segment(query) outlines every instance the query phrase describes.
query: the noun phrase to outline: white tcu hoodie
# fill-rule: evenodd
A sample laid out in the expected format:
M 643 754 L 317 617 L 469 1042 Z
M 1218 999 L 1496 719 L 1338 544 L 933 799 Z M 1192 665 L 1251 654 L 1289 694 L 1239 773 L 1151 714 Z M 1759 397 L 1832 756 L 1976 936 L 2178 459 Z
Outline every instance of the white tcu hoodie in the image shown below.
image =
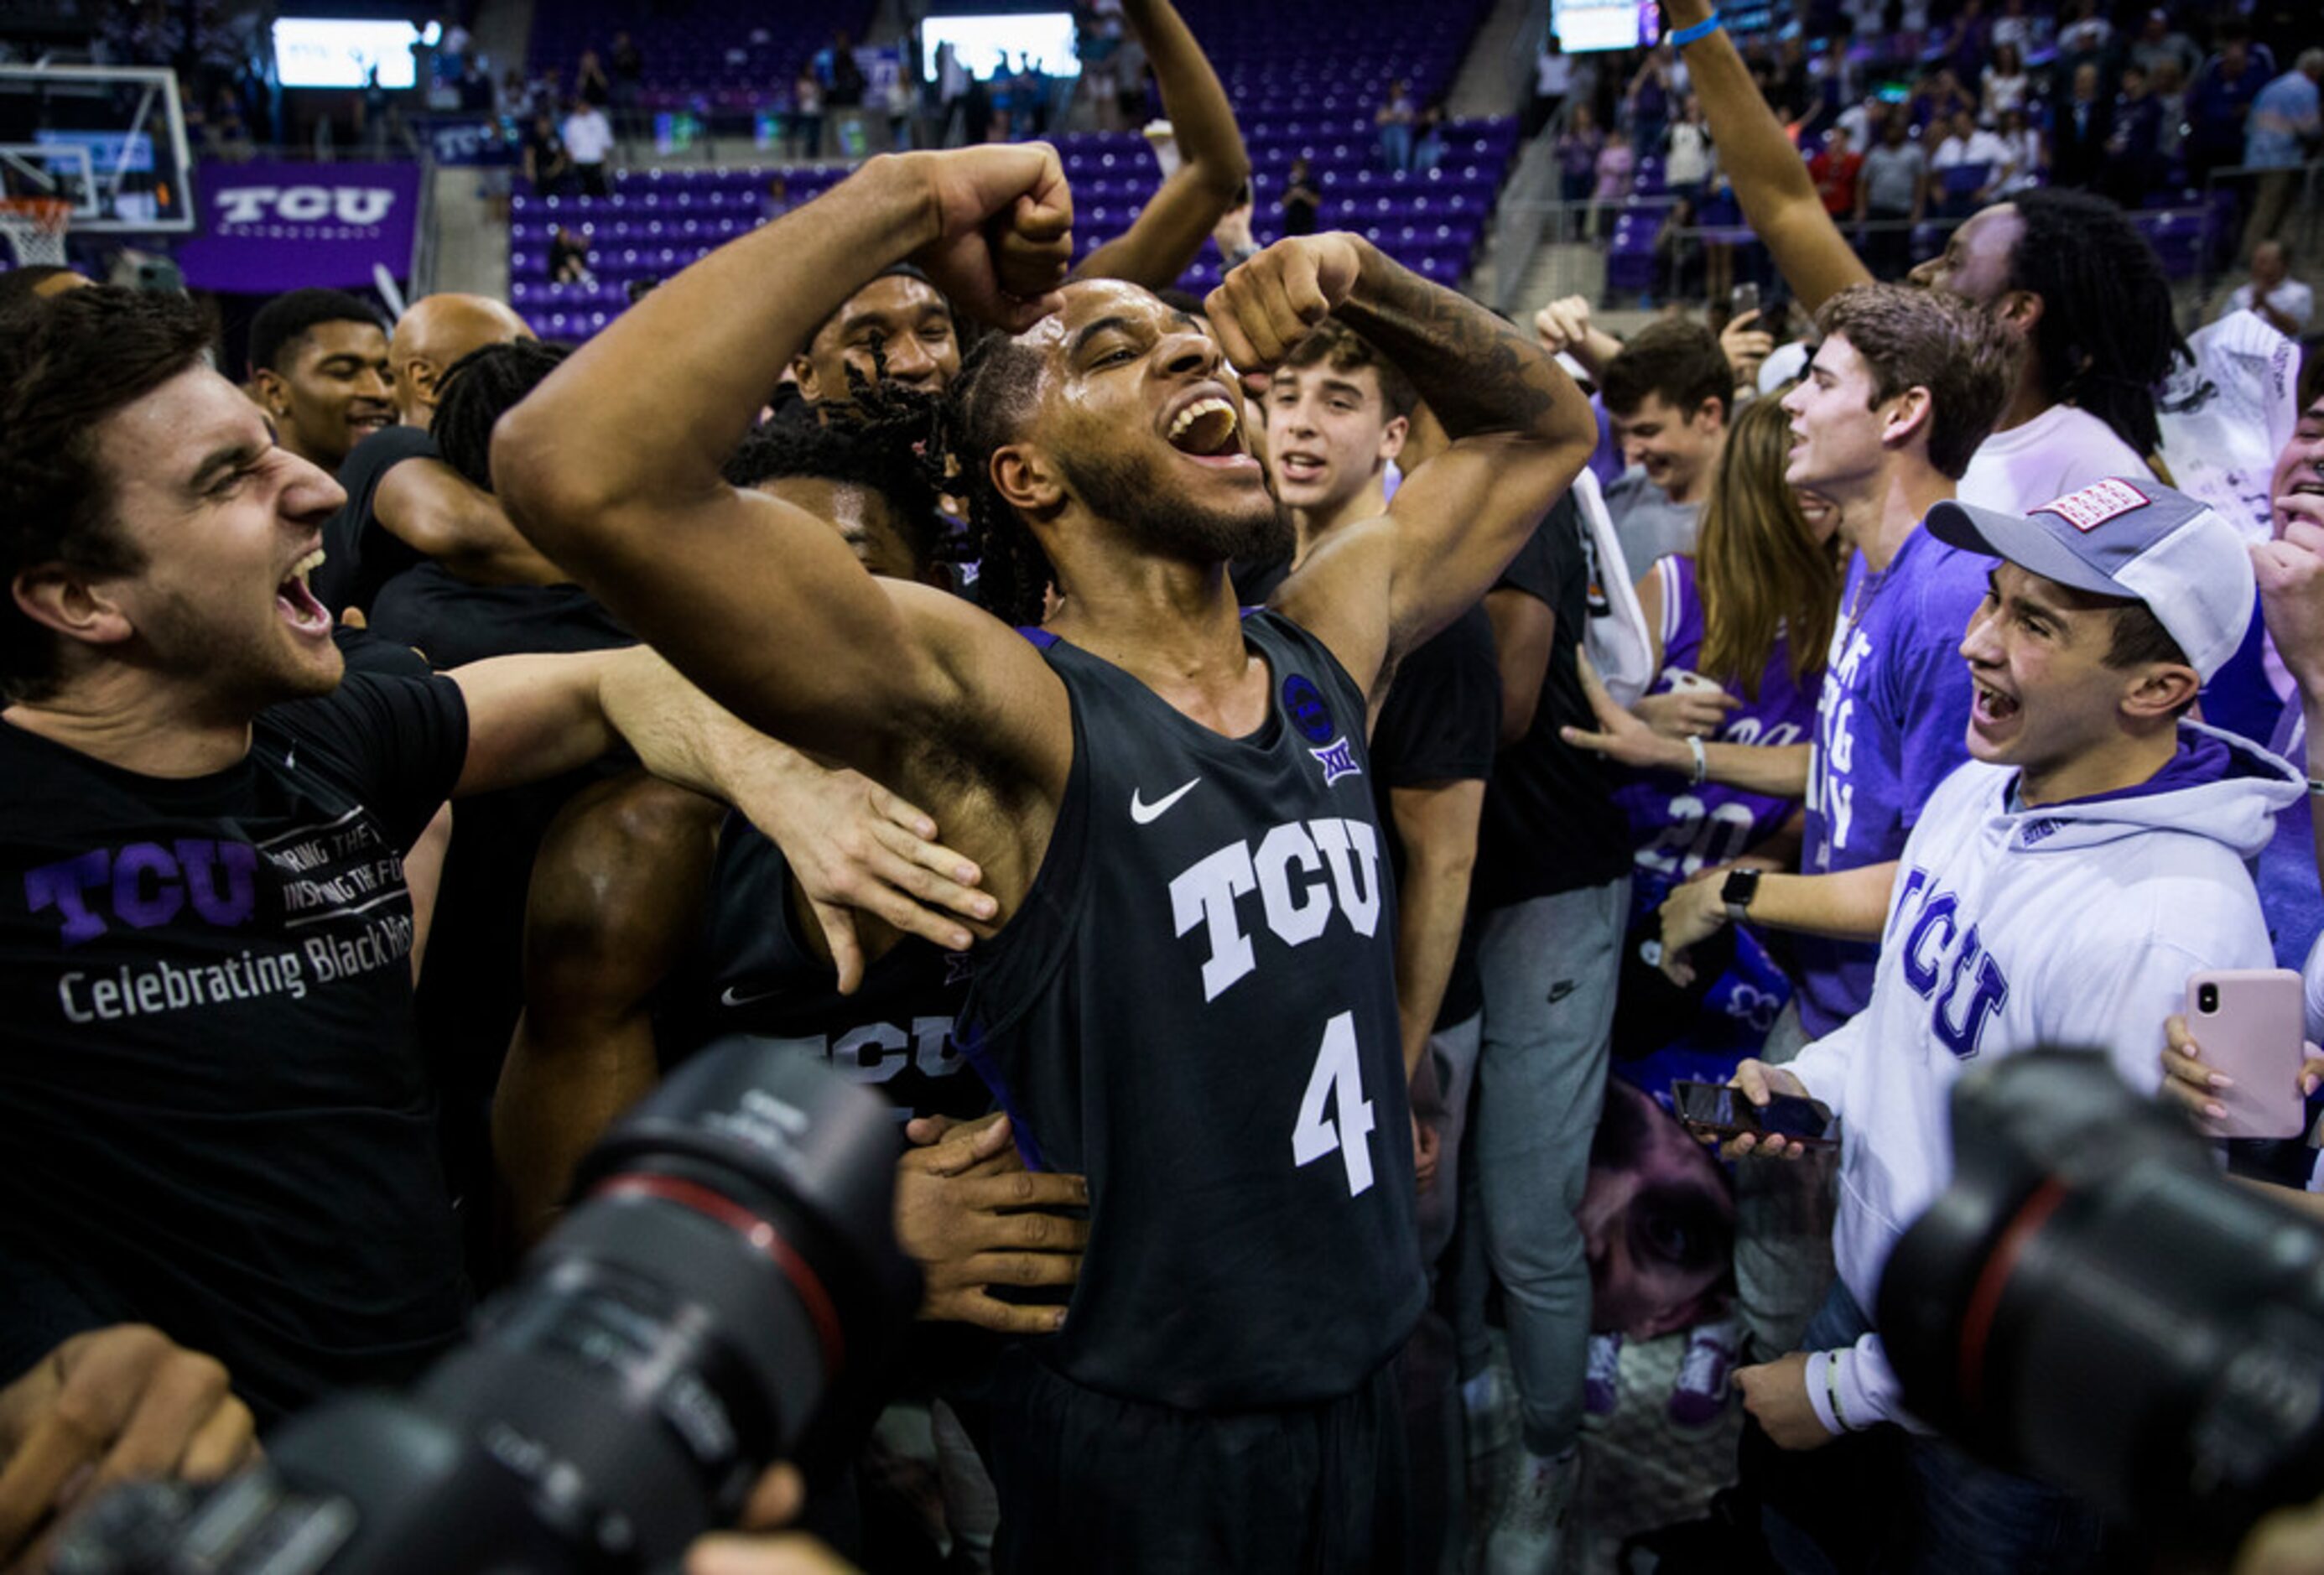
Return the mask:
M 2125 1081 L 2150 1094 L 2159 1087 L 2166 1016 L 2183 1008 L 2185 982 L 2197 970 L 2272 966 L 2271 944 L 2246 863 L 2269 840 L 2274 814 L 2304 792 L 2304 778 L 2248 740 L 2182 723 L 2178 755 L 2149 782 L 2120 792 L 2035 809 L 2015 808 L 2018 772 L 1971 760 L 1935 790 L 1902 852 L 1872 994 L 1866 1010 L 1801 1053 L 1789 1069 L 1844 1122 L 1834 1256 L 1841 1280 L 1870 1317 L 1883 1269 L 1897 1238 L 1932 1202 L 1951 1178 L 1949 1089 L 1968 1064 L 2049 1045 L 2104 1047 Z M 1811 1354 L 1806 1387 L 1821 1419 L 1836 1432 L 1824 1365 L 1849 1428 L 1908 1419 L 1877 1332 L 1845 1351 Z

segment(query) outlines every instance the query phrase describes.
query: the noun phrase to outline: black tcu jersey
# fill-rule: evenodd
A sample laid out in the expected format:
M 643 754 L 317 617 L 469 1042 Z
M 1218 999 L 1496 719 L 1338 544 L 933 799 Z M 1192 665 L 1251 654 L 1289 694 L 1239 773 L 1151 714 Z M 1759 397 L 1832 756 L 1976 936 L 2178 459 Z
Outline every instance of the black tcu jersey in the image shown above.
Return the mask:
M 1245 638 L 1268 661 L 1274 704 L 1264 727 L 1236 740 L 1194 723 L 1122 669 L 1063 641 L 1040 642 L 1072 698 L 1074 763 L 1049 851 L 1022 907 L 977 960 L 963 1045 L 1009 1109 L 1029 1163 L 1089 1176 L 1093 1234 L 1065 1326 L 1046 1358 L 1074 1382 L 1128 1398 L 1211 1412 L 1302 1404 L 1351 1394 L 1400 1346 L 1425 1298 L 1414 1229 L 1409 1120 L 1393 987 L 1393 880 L 1367 777 L 1363 695 L 1319 641 L 1276 612 L 1247 617 Z
M 738 815 L 730 815 L 720 836 L 699 962 L 665 1014 L 660 1036 L 665 1061 L 675 1061 L 726 1034 L 742 1033 L 824 1061 L 849 1078 L 872 1085 L 895 1104 L 899 1119 L 917 1115 L 977 1116 L 991 1109 L 991 1095 L 960 1055 L 954 1041 L 954 1020 L 966 992 L 965 957 L 908 936 L 867 965 L 862 985 L 852 997 L 837 993 L 835 971 L 811 950 L 791 898 L 788 862 L 779 847 Z

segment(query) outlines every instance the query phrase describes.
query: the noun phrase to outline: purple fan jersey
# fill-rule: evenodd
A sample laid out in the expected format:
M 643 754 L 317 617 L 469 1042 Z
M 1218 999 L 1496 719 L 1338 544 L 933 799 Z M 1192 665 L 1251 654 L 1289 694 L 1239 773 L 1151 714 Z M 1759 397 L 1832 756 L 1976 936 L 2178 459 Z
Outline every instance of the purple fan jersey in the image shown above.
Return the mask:
M 1872 574 L 1860 555 L 1853 560 L 1822 686 L 1807 802 L 1804 874 L 1835 872 L 1895 861 L 1935 786 L 1968 759 L 1967 732 L 1973 690 L 1960 648 L 1971 617 L 1983 601 L 1994 558 L 1950 548 L 1916 527 L 1883 573 Z M 1795 938 L 1803 1026 L 1818 1038 L 1862 1009 L 1869 999 L 1878 947 L 1803 935 Z
M 1682 880 L 1704 868 L 1733 860 L 1779 828 L 1797 801 L 1712 782 L 1692 786 L 1658 772 L 1636 775 L 1615 795 L 1628 823 L 1640 872 Z M 1704 677 L 1743 699 L 1742 688 L 1734 675 L 1698 675 L 1705 623 L 1693 557 L 1673 554 L 1653 566 L 1662 595 L 1662 668 L 1650 693 L 1664 694 Z M 1710 741 L 1775 747 L 1810 742 L 1816 712 L 1814 694 L 1801 687 L 1793 676 L 1788 641 L 1779 637 L 1758 682 L 1758 696 L 1732 712 Z

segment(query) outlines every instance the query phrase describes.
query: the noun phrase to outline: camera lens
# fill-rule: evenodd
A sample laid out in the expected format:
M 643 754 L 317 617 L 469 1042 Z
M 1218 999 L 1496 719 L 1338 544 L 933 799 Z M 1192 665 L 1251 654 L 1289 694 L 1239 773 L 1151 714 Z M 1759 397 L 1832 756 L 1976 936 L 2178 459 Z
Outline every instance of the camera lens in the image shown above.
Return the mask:
M 2205 983 L 2198 988 L 2198 1008 L 2200 1012 L 2207 1014 L 2217 1012 L 2218 1004 L 2218 990 L 2216 984 Z
M 2012 1056 L 1956 1082 L 1951 1098 L 1956 1172 L 1949 1186 L 1901 1239 L 1883 1274 L 1877 1316 L 1910 1410 L 2002 1469 L 2032 1473 L 2081 1497 L 2116 1519 L 2192 1547 L 2231 1545 L 2268 1509 L 2312 1498 L 2324 1488 L 2324 1233 L 2282 1205 L 2222 1181 L 2202 1140 L 2119 1081 L 2104 1055 L 2037 1051 Z
M 890 1215 L 898 1135 L 886 1101 L 784 1048 L 736 1037 L 706 1049 L 622 1119 L 584 1163 L 576 1202 L 511 1289 L 483 1309 L 475 1336 L 433 1368 L 410 1396 L 343 1395 L 270 1436 L 266 1462 L 191 1504 L 182 1497 L 130 1497 L 67 1537 L 56 1567 L 75 1575 L 156 1575 L 199 1569 L 225 1575 L 572 1575 L 675 1568 L 696 1535 L 736 1518 L 759 1472 L 775 1459 L 846 1459 L 880 1401 L 881 1379 L 918 1302 L 918 1275 L 894 1242 Z

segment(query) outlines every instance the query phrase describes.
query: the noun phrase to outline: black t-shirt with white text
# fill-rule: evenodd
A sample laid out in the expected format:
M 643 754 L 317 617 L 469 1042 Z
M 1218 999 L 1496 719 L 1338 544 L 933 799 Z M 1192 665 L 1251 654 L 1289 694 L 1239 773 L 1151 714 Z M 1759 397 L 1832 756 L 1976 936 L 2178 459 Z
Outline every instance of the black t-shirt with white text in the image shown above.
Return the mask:
M 0 724 L 0 1010 L 11 1029 L 0 1038 L 0 1257 L 40 1265 L 72 1287 L 91 1316 L 139 1319 L 221 1360 L 263 1423 L 344 1385 L 401 1383 L 458 1335 L 467 1298 L 435 1141 L 436 1101 L 415 1044 L 410 961 L 413 920 L 401 859 L 456 780 L 467 746 L 467 711 L 452 683 L 356 673 L 330 695 L 261 713 L 248 756 L 228 769 L 193 778 L 155 778 L 116 768 L 12 725 Z M 0 1303 L 0 1371 L 20 1371 L 53 1340 L 54 1326 Z

